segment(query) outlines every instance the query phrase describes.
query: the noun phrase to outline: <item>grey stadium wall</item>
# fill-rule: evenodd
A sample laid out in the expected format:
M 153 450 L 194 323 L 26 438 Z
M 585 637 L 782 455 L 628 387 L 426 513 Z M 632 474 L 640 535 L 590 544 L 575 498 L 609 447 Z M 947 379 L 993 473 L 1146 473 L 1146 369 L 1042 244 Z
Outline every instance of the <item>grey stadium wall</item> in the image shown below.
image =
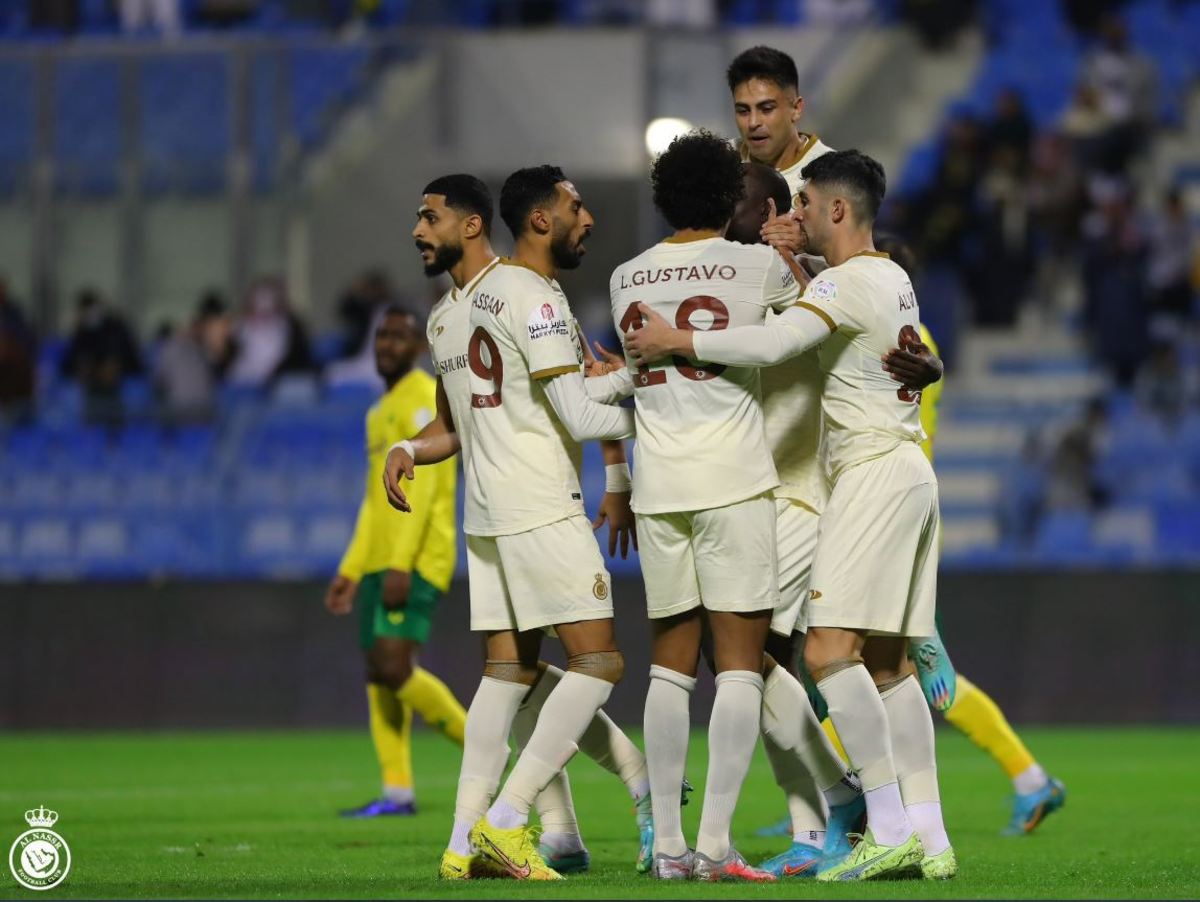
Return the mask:
M 333 618 L 321 607 L 323 585 L 311 583 L 185 583 L 157 585 L 117 584 L 0 586 L 0 729 L 75 729 L 253 727 L 312 727 L 361 724 L 366 717 L 356 617 Z M 945 639 L 957 668 L 993 695 L 1014 722 L 1200 724 L 1200 573 L 1124 572 L 952 573 L 940 577 L 939 604 Z M 481 640 L 468 632 L 466 584 L 457 582 L 439 607 L 433 637 L 421 662 L 446 680 L 466 704 L 480 674 Z M 639 581 L 625 579 L 614 584 L 619 641 L 627 661 L 625 678 L 607 708 L 617 721 L 640 725 L 649 664 L 649 639 Z M 703 676 L 693 702 L 698 724 L 711 703 L 712 680 Z M 561 663 L 561 648 L 547 640 L 545 657 Z

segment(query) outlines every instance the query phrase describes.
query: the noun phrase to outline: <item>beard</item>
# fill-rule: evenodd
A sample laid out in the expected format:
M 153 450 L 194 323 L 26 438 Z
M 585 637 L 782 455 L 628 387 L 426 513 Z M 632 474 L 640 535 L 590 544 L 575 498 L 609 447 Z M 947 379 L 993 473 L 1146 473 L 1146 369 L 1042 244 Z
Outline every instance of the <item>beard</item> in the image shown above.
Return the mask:
M 556 268 L 563 270 L 572 270 L 579 267 L 583 256 L 578 245 L 572 243 L 570 233 L 566 230 L 559 231 L 556 224 L 556 230 L 552 238 L 550 246 L 551 255 Z
M 424 274 L 429 277 L 436 276 L 446 272 L 457 264 L 463 258 L 463 248 L 461 244 L 444 244 L 434 249 L 434 259 L 424 266 Z M 418 242 L 417 247 L 421 250 L 433 249 L 432 245 Z

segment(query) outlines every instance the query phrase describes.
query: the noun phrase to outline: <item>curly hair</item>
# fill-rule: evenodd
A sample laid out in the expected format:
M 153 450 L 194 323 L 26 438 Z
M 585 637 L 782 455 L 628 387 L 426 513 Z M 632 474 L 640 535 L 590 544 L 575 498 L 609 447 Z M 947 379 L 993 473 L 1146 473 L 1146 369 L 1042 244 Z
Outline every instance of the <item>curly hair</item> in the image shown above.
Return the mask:
M 701 129 L 677 137 L 655 161 L 650 172 L 654 204 L 674 229 L 722 229 L 733 215 L 734 209 L 745 193 L 740 156 L 727 141 Z

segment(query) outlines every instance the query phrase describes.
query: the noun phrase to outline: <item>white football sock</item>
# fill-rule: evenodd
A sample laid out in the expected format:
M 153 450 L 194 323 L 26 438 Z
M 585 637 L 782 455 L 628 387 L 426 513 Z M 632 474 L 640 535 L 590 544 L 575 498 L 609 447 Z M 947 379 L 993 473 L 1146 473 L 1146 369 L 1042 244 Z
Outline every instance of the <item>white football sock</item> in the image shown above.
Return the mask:
M 384 798 L 397 803 L 412 803 L 415 799 L 414 791 L 412 787 L 406 787 L 388 786 L 384 785 L 382 792 Z
M 950 845 L 942 821 L 936 762 L 934 728 L 929 708 L 915 676 L 911 675 L 880 693 L 887 715 L 895 765 L 902 798 L 927 854 L 937 855 Z
M 761 674 L 753 671 L 729 670 L 716 675 L 716 692 L 709 725 L 709 763 L 696 851 L 715 861 L 723 859 L 729 852 L 732 817 L 759 733 L 762 703 L 763 681 Z
M 484 676 L 472 700 L 466 718 L 464 744 L 455 811 L 455 822 L 450 845 L 451 850 L 459 854 L 470 854 L 469 831 L 487 810 L 508 760 L 508 737 L 517 708 L 529 688 L 525 685 Z
M 1015 776 L 1012 781 L 1015 793 L 1023 795 L 1035 792 L 1043 788 L 1049 781 L 1048 775 L 1040 765 L 1035 762 Z
M 862 793 L 857 776 L 847 769 L 816 717 L 802 684 L 778 664 L 766 678 L 764 686 L 762 727 L 765 745 L 768 733 L 780 748 L 789 750 L 797 760 L 796 771 L 803 770 L 822 793 L 827 807 L 851 801 Z M 793 790 L 805 793 L 794 780 L 785 789 L 790 795 Z M 768 745 L 767 751 L 778 781 L 780 774 Z M 802 829 L 813 829 L 809 823 L 804 823 Z M 788 767 L 783 761 L 779 766 Z
M 611 693 L 613 683 L 575 671 L 568 671 L 546 700 L 526 748 L 519 757 L 501 791 L 498 802 L 502 801 L 526 821 L 534 800 L 578 750 L 577 740 Z M 498 827 L 513 826 L 510 817 L 503 817 L 504 823 L 497 822 L 489 813 L 489 822 Z
M 635 801 L 649 794 L 649 782 L 644 754 L 611 719 L 604 711 L 600 709 L 577 742 L 580 752 L 609 772 L 620 778 Z M 565 674 L 563 670 L 553 665 L 545 664 L 541 677 L 518 711 L 518 722 L 529 708 L 531 710 L 530 731 L 545 699 Z
M 536 798 L 534 805 L 544 831 L 543 837 L 557 834 L 578 835 L 579 831 L 569 779 L 566 770 L 559 770 Z M 551 691 L 557 686 L 564 672 L 558 668 L 547 665 L 534 686 L 524 698 L 514 718 L 512 732 L 518 755 L 524 750 L 536 726 L 538 716 Z M 564 841 L 564 847 L 570 844 Z M 579 848 L 583 845 L 580 839 Z
M 696 679 L 663 667 L 652 664 L 644 714 L 644 738 L 651 791 L 655 833 L 654 852 L 672 856 L 684 855 L 688 848 L 682 832 L 680 791 L 685 769 L 690 727 L 690 698 Z
M 903 844 L 914 831 L 904 810 L 892 755 L 887 712 L 871 677 L 863 665 L 857 664 L 836 672 L 818 682 L 818 686 L 827 703 L 830 716 L 850 760 L 862 782 L 868 814 L 868 825 L 878 843 L 891 846 Z
M 807 769 L 801 765 L 799 758 L 792 749 L 782 747 L 778 736 L 768 728 L 767 706 L 764 699 L 762 723 L 762 735 L 764 748 L 777 784 L 785 793 L 794 836 L 809 831 L 825 831 L 827 812 L 822 794 Z

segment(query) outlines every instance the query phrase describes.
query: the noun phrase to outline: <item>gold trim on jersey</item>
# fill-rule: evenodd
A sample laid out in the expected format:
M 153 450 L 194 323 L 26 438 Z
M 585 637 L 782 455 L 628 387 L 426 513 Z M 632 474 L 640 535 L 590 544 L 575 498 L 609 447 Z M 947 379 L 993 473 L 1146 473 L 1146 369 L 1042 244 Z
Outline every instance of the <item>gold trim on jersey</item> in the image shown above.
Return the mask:
M 501 257 L 497 259 L 501 264 L 523 268 L 533 272 L 549 284 L 553 284 L 552 280 L 524 262 L 508 257 Z
M 543 379 L 578 371 L 579 365 L 563 365 L 556 367 L 549 368 L 529 373 L 531 378 L 537 380 Z
M 837 324 L 825 311 L 814 305 L 803 301 L 797 301 L 795 306 L 811 311 L 822 319 L 832 332 L 837 332 Z
M 868 251 L 864 250 L 851 255 L 850 259 L 861 256 L 875 257 L 885 259 L 890 259 L 890 253 L 871 250 L 873 251 Z
M 684 244 L 721 237 L 719 232 L 713 230 L 711 234 L 707 234 L 685 238 L 678 235 L 672 235 L 663 239 L 661 243 L 672 244 Z
M 807 154 L 813 149 L 820 140 L 818 135 L 814 134 L 798 133 L 805 138 L 797 155 L 789 165 L 778 167 L 780 172 L 794 168 L 802 162 Z
M 467 282 L 461 290 L 461 295 L 466 295 L 499 263 L 501 258 L 495 256 L 475 277 Z M 460 296 L 460 290 L 456 288 L 452 288 L 450 294 L 452 300 L 457 301 Z

